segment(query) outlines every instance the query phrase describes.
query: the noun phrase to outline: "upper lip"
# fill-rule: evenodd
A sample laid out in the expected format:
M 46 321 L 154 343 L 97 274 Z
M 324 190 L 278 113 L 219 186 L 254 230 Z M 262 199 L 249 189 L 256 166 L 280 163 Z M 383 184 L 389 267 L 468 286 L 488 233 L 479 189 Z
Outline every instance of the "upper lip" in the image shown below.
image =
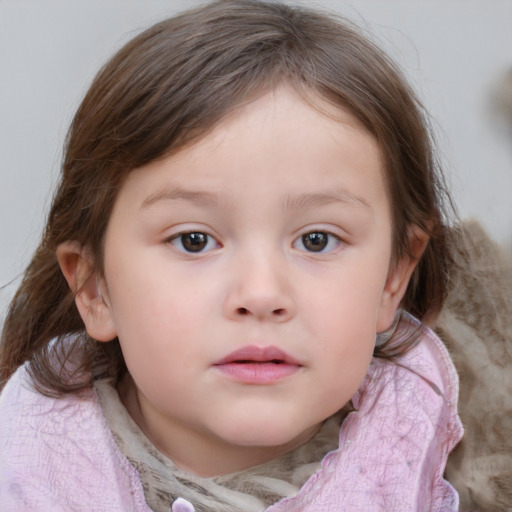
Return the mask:
M 213 364 L 216 365 L 221 365 L 230 363 L 255 362 L 272 362 L 303 366 L 299 361 L 280 349 L 274 346 L 259 347 L 252 345 L 251 346 L 247 346 L 234 351 Z

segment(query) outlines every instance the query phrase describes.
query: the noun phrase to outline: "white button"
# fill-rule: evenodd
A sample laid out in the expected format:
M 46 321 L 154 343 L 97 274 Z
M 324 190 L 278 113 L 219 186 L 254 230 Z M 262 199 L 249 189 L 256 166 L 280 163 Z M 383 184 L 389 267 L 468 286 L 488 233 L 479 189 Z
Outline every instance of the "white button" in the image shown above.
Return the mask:
M 171 508 L 171 512 L 195 512 L 195 509 L 193 505 L 188 501 L 182 498 L 178 498 L 173 503 Z

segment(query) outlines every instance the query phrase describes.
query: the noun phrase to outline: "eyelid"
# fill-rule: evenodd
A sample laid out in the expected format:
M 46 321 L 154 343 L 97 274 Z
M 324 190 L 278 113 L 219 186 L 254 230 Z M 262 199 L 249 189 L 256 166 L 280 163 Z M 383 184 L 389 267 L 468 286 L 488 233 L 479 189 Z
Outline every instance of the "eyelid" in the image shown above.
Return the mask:
M 191 233 L 203 233 L 208 235 L 219 241 L 220 235 L 212 228 L 207 224 L 191 222 L 182 222 L 166 227 L 165 231 L 162 231 L 163 235 L 162 241 L 165 243 L 166 242 L 184 234 Z

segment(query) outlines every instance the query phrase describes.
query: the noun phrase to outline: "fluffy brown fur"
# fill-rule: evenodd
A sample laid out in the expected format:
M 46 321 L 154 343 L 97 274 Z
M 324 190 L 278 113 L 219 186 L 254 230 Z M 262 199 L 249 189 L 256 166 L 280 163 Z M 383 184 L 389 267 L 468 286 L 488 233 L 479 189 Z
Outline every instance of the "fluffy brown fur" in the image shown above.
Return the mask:
M 491 241 L 479 225 L 470 222 L 459 232 L 453 233 L 452 240 L 457 265 L 453 275 L 448 298 L 435 327 L 449 349 L 460 376 L 459 413 L 465 429 L 465 436 L 448 460 L 446 476 L 460 494 L 460 511 L 499 512 L 512 511 L 512 258 Z

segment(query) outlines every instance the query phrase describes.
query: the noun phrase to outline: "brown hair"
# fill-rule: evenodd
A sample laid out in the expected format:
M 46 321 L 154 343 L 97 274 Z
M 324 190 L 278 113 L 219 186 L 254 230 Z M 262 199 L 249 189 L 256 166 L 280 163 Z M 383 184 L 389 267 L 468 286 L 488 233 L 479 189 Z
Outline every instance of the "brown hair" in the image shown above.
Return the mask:
M 416 224 L 430 234 L 430 241 L 406 292 L 401 306 L 422 320 L 427 320 L 439 311 L 445 295 L 448 260 L 442 210 L 444 189 L 421 105 L 393 63 L 380 50 L 347 21 L 304 9 L 271 2 L 226 0 L 212 3 L 156 24 L 128 43 L 99 72 L 76 114 L 68 134 L 60 184 L 53 201 L 43 239 L 10 306 L 3 331 L 0 359 L 0 387 L 23 362 L 30 361 L 29 368 L 39 389 L 60 393 L 91 385 L 91 369 L 117 379 L 126 371 L 118 341 L 99 343 L 87 337 L 72 294 L 60 270 L 55 253 L 58 244 L 71 239 L 90 249 L 100 272 L 102 268 L 102 243 L 115 198 L 128 172 L 196 141 L 238 106 L 286 82 L 304 95 L 316 96 L 350 112 L 377 138 L 386 166 L 386 180 L 391 201 L 394 229 L 393 252 L 395 259 L 408 249 L 408 227 Z M 62 374 L 61 364 L 72 356 L 81 377 L 70 380 Z M 386 346 L 376 349 L 376 356 L 388 357 L 398 352 L 386 353 Z

